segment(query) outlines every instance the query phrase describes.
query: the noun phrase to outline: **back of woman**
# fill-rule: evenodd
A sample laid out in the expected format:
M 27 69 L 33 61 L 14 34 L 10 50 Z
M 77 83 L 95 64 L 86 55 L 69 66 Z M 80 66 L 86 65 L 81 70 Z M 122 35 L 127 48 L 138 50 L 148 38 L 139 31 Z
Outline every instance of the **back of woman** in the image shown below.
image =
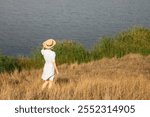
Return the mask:
M 45 62 L 42 75 L 42 79 L 45 81 L 42 87 L 42 91 L 48 84 L 49 86 L 49 90 L 52 86 L 52 83 L 54 79 L 55 74 L 55 70 L 57 75 L 58 74 L 58 70 L 56 66 L 55 59 L 56 55 L 54 51 L 51 50 L 54 45 L 56 44 L 55 40 L 51 39 L 49 39 L 43 42 L 43 49 L 41 50 L 41 54 L 43 55 Z

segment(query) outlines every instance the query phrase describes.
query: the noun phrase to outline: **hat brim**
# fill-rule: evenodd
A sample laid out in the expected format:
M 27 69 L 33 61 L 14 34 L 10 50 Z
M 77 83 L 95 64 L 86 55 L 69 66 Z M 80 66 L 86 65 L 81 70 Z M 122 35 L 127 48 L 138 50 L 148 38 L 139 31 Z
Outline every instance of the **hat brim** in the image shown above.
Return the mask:
M 52 48 L 56 45 L 56 41 L 54 40 L 52 40 L 52 45 L 48 45 L 46 41 L 44 42 L 43 43 L 43 47 L 47 49 L 51 49 Z

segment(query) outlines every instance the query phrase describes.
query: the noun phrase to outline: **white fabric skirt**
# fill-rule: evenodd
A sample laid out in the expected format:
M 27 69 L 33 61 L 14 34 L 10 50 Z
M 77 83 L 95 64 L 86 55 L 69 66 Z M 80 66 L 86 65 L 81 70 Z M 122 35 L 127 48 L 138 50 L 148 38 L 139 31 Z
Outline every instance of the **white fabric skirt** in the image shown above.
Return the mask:
M 43 80 L 49 80 L 53 81 L 54 77 L 54 67 L 52 63 L 45 63 L 43 70 L 42 77 Z

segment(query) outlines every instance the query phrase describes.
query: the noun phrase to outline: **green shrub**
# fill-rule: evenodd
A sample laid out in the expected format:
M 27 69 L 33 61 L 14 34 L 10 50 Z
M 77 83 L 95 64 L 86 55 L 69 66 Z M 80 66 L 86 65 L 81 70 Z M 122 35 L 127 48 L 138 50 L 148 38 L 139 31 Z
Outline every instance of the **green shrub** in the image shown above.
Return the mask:
M 103 37 L 104 38 L 100 39 L 92 49 L 91 51 L 91 55 L 92 59 L 95 59 L 93 60 L 98 59 L 99 59 L 105 56 L 106 57 L 112 57 L 114 53 L 112 52 L 115 52 L 111 49 L 114 49 L 113 40 L 111 38 Z
M 71 63 L 78 62 L 76 63 L 87 62 L 89 59 L 89 54 L 83 46 L 79 43 L 71 41 L 64 41 L 62 42 L 57 42 L 57 44 L 54 48 L 54 50 L 56 53 L 56 60 L 58 64 L 69 63 L 69 64 Z
M 20 71 L 21 70 L 21 66 L 22 65 L 18 64 L 18 60 L 16 58 L 12 57 L 4 56 L 0 56 L 0 72 L 5 72 L 3 71 L 12 72 L 16 69 L 18 69 Z
M 30 59 L 31 59 L 31 63 L 30 64 L 32 68 L 39 68 L 43 67 L 44 63 L 44 59 L 42 54 L 41 53 L 41 48 L 39 47 L 34 50 L 33 51 L 31 54 Z
M 121 57 L 129 53 L 139 53 L 143 55 L 147 55 L 150 54 L 150 30 L 145 28 L 137 27 L 136 27 L 121 33 L 114 37 L 108 38 L 109 37 L 104 37 L 97 43 L 96 43 L 91 52 L 92 57 L 95 59 L 99 59 L 103 57 L 112 57 L 116 56 L 117 57 Z

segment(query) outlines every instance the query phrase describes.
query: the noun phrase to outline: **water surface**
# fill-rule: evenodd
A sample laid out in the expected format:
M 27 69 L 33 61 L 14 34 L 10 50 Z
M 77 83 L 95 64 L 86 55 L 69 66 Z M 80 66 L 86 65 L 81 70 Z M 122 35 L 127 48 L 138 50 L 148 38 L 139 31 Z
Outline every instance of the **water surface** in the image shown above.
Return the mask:
M 9 55 L 29 55 L 32 49 L 40 45 L 42 41 L 48 38 L 52 38 L 61 40 L 65 39 L 69 39 L 81 42 L 85 47 L 89 48 L 101 37 L 105 35 L 110 36 L 134 26 L 139 26 L 150 27 L 150 0 L 0 0 L 0 49 L 4 54 Z

